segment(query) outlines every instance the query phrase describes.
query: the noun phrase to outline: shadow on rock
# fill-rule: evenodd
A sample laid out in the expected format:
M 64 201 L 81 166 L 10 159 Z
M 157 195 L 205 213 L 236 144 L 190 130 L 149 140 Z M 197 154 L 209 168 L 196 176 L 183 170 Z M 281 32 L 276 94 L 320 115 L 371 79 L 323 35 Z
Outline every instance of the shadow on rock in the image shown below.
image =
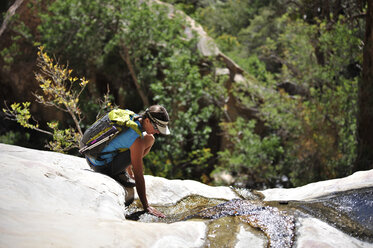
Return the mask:
M 129 220 L 138 221 L 140 219 L 141 215 L 145 214 L 147 212 L 143 210 L 144 211 L 138 211 L 125 216 L 125 218 Z

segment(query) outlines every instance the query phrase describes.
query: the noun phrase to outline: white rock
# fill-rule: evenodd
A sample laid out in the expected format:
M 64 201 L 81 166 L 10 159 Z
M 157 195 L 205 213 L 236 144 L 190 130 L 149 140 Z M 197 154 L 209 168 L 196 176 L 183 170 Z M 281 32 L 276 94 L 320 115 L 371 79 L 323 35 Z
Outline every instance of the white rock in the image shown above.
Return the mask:
M 70 214 L 89 215 L 118 219 L 124 219 L 125 213 L 124 202 L 125 194 L 123 188 L 111 178 L 93 172 L 82 158 L 45 151 L 38 151 L 19 147 L 0 144 L 0 170 L 2 171 L 0 183 L 0 194 L 1 208 L 14 211 L 34 211 L 48 213 L 53 213 L 64 212 Z
M 161 223 L 146 223 L 108 219 L 91 216 L 81 216 L 60 212 L 53 214 L 42 212 L 33 211 L 29 212 L 25 211 L 4 211 L 1 209 L 0 214 L 1 218 L 0 225 L 0 247 L 28 247 L 32 248 L 39 247 L 77 247 L 81 248 L 108 247 L 157 247 L 161 248 L 166 247 L 199 247 L 203 245 L 206 226 L 203 222 L 194 222 L 192 221 L 169 224 Z
M 200 247 L 204 242 L 206 230 L 206 225 L 202 222 L 189 221 L 170 224 L 160 223 L 141 223 L 125 220 L 126 209 L 124 205 L 125 194 L 123 188 L 114 180 L 109 177 L 93 172 L 82 158 L 50 152 L 33 150 L 10 145 L 0 144 L 0 247 L 142 247 Z
M 214 187 L 206 185 L 196 181 L 190 180 L 170 180 L 163 178 L 146 175 L 145 177 L 148 200 L 149 204 L 160 205 L 171 205 L 188 196 L 193 195 L 199 195 L 208 198 L 215 198 L 219 199 L 230 200 L 239 197 L 228 187 L 222 186 L 218 187 Z
M 373 186 L 373 169 L 368 171 L 360 171 L 353 174 L 347 177 L 338 179 L 329 180 L 313 183 L 300 187 L 288 189 L 277 188 L 273 189 L 268 189 L 260 192 L 265 196 L 265 201 L 272 201 L 295 200 L 302 200 L 306 201 L 332 193 L 361 188 Z
M 367 243 L 351 237 L 337 229 L 331 226 L 324 222 L 314 218 L 299 218 L 300 225 L 297 236 L 296 247 L 301 248 L 337 248 L 341 247 L 356 248 L 372 248 L 373 244 Z
M 245 228 L 244 226 L 241 226 L 239 232 L 237 236 L 237 243 L 234 248 L 239 248 L 256 247 L 260 247 L 264 248 L 267 247 L 268 242 L 264 234 L 260 235 L 254 235 L 253 230 L 257 232 L 259 232 L 258 231 L 250 227 Z

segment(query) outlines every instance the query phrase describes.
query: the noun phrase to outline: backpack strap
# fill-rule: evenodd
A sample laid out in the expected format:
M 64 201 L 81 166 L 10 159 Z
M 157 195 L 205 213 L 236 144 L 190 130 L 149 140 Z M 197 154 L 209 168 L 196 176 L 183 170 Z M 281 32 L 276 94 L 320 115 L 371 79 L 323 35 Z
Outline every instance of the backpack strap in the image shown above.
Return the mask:
M 86 150 L 90 150 L 97 146 L 98 146 L 103 143 L 108 141 L 109 140 L 118 133 L 119 133 L 119 131 L 114 125 L 112 128 L 103 134 L 101 134 L 98 138 L 94 139 L 91 141 L 86 145 L 79 150 L 79 151 L 82 155 Z M 106 133 L 106 138 L 105 136 Z
M 137 124 L 133 119 L 133 118 L 136 114 L 132 111 L 127 109 L 114 109 L 108 113 L 108 116 L 112 124 L 116 125 L 117 127 L 124 126 L 128 127 L 132 129 L 140 136 L 142 136 L 142 133 Z

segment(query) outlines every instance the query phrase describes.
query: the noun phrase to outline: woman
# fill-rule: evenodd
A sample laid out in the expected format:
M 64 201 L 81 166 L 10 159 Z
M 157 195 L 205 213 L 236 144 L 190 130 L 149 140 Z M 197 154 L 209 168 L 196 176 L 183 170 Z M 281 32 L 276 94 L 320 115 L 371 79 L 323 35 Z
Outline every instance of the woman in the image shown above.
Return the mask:
M 103 149 L 99 159 L 94 159 L 86 156 L 88 163 L 93 170 L 107 175 L 113 178 L 123 185 L 128 185 L 128 180 L 126 174 L 126 170 L 130 177 L 135 179 L 136 188 L 141 202 L 145 211 L 158 217 L 165 217 L 165 215 L 153 207 L 149 206 L 146 196 L 145 180 L 143 174 L 143 157 L 147 155 L 153 146 L 155 139 L 154 134 L 162 134 L 167 135 L 171 133 L 168 128 L 169 116 L 165 108 L 159 105 L 153 105 L 141 114 L 133 116 L 133 119 L 144 134 L 140 135 L 131 128 L 124 132 L 119 134 Z M 128 150 L 124 152 L 119 151 L 128 147 Z

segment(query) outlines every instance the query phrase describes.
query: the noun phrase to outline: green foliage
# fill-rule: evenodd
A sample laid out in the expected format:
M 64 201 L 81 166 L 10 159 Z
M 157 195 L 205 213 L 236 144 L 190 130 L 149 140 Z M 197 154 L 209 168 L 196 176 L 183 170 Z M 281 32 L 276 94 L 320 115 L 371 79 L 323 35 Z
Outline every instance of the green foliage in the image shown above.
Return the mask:
M 21 145 L 30 140 L 30 135 L 29 133 L 25 133 L 9 131 L 9 132 L 6 133 L 2 135 L 0 135 L 0 143 L 2 143 L 14 145 Z
M 327 26 L 324 20 L 312 25 L 299 20 L 294 21 L 285 15 L 276 21 L 284 28 L 276 41 L 267 39 L 267 43 L 263 47 L 264 55 L 278 60 L 282 65 L 281 71 L 275 78 L 281 82 L 290 82 L 304 89 L 306 93 L 305 98 L 289 98 L 284 95 L 279 98 L 272 95 L 265 99 L 261 109 L 261 115 L 267 123 L 268 127 L 281 136 L 285 152 L 284 163 L 287 169 L 282 172 L 289 177 L 293 185 L 300 185 L 314 181 L 345 176 L 350 173 L 356 152 L 356 117 L 357 81 L 359 74 L 349 75 L 347 68 L 353 63 L 361 63 L 362 50 L 359 45 L 361 41 L 358 37 L 357 30 L 350 27 L 342 18 L 332 28 Z M 284 99 L 279 101 L 274 99 Z
M 300 55 L 295 58 L 284 57 L 303 73 L 296 75 L 290 72 L 287 77 L 295 81 L 296 76 L 300 82 L 306 82 L 310 88 L 311 97 L 304 104 L 303 111 L 299 111 L 302 122 L 302 133 L 299 137 L 302 145 L 298 149 L 298 161 L 293 165 L 299 169 L 294 169 L 292 179 L 296 185 L 307 175 L 304 182 L 345 176 L 351 173 L 352 164 L 356 155 L 356 122 L 357 78 L 348 76 L 347 69 L 350 64 L 361 62 L 362 51 L 360 47 L 361 41 L 356 34 L 357 30 L 348 26 L 342 18 L 331 28 L 321 21 L 315 26 L 307 28 L 313 32 L 308 41 L 311 45 L 315 36 L 319 34 L 318 43 L 314 48 L 320 50 L 320 54 L 315 53 L 318 57 L 318 63 L 313 63 L 312 69 L 308 69 L 311 63 L 307 59 L 303 62 L 299 59 Z M 307 163 L 311 169 L 305 171 L 303 163 Z M 300 29 L 306 29 L 305 24 L 301 24 Z M 297 46 L 297 54 L 301 54 Z M 292 50 L 288 54 L 295 54 Z
M 81 138 L 81 134 L 74 129 L 72 128 L 64 129 L 62 130 L 58 128 L 58 122 L 54 121 L 55 122 L 49 122 L 47 123 L 49 127 L 53 130 L 53 140 L 48 142 L 47 147 L 51 150 L 59 152 L 64 152 L 74 148 L 78 148 L 79 146 L 79 142 Z
M 254 16 L 251 21 L 249 25 L 241 28 L 237 35 L 238 39 L 240 43 L 243 47 L 243 51 L 246 55 L 249 53 L 258 53 L 259 55 L 263 44 L 268 44 L 268 42 L 272 40 L 277 39 L 279 33 L 282 29 L 282 25 L 276 18 L 276 12 L 270 8 L 263 8 L 259 10 L 259 14 Z
M 22 46 L 26 43 L 33 43 L 33 36 L 29 27 L 25 23 L 21 21 L 19 16 L 20 15 L 16 14 L 11 17 L 7 26 L 9 26 L 12 33 L 10 36 L 11 42 L 8 46 L 4 46 L 0 51 L 0 57 L 3 61 L 3 65 L 2 70 L 6 71 L 10 71 L 11 67 L 17 58 L 18 59 L 23 54 L 22 50 Z
M 220 172 L 223 168 L 227 169 L 226 165 L 229 165 L 229 170 L 235 172 L 235 184 L 245 186 L 251 182 L 255 182 L 255 184 L 269 185 L 274 182 L 280 179 L 278 160 L 284 152 L 278 136 L 272 134 L 262 138 L 254 132 L 256 122 L 253 120 L 247 121 L 239 117 L 235 122 L 229 123 L 223 123 L 223 129 L 227 130 L 233 149 L 227 149 L 219 153 L 221 165 L 216 167 L 216 171 Z
M 236 0 L 223 1 L 213 0 L 199 1 L 167 0 L 197 19 L 216 40 L 221 50 L 244 69 L 247 83 L 235 82 L 229 94 L 224 87 L 225 78 L 214 75 L 216 68 L 220 68 L 212 58 L 202 58 L 197 50 L 197 36 L 187 37 L 184 32 L 188 28 L 182 15 L 162 4 L 147 4 L 143 1 L 121 0 L 88 1 L 84 0 L 57 0 L 48 3 L 48 10 L 41 13 L 40 44 L 46 44 L 46 50 L 56 55 L 88 78 L 104 77 L 109 83 L 116 85 L 115 92 L 116 99 L 107 97 L 104 104 L 108 109 L 110 100 L 125 102 L 135 111 L 146 108 L 148 104 L 158 103 L 164 105 L 170 112 L 172 136 L 160 137 L 146 160 L 147 173 L 172 178 L 193 178 L 209 183 L 213 164 L 217 164 L 214 173 L 226 171 L 236 176 L 236 183 L 247 185 L 275 185 L 282 178 L 288 178 L 294 187 L 309 182 L 349 175 L 356 152 L 356 141 L 357 85 L 361 76 L 359 68 L 362 62 L 362 20 L 351 18 L 351 13 L 357 14 L 356 9 L 348 9 L 343 5 L 345 16 L 328 16 L 327 11 L 317 12 L 318 3 L 299 1 L 286 4 L 282 1 Z M 65 80 L 68 84 L 55 85 L 53 79 L 37 76 L 43 90 L 49 97 L 38 95 L 38 101 L 65 109 L 72 117 L 71 123 L 86 128 L 91 124 L 100 108 L 90 97 L 102 94 L 100 89 L 92 84 L 85 94 L 77 83 L 86 81 Z M 224 119 L 220 112 L 229 97 L 234 97 L 241 110 L 257 110 L 257 122 L 238 118 L 230 123 L 224 122 L 219 130 L 218 124 Z M 7 69 L 20 52 L 20 40 L 32 40 L 26 28 L 19 24 L 13 38 L 14 43 L 0 52 Z M 72 129 L 58 129 L 58 123 L 50 123 L 55 142 L 49 145 L 60 148 L 69 146 L 64 140 L 77 139 Z M 37 124 L 33 124 L 28 105 L 18 104 L 8 109 L 25 127 L 39 128 Z M 219 138 L 222 130 L 231 146 L 217 154 L 208 143 Z M 277 86 L 286 82 L 299 90 L 291 96 Z M 56 74 L 60 78 L 70 73 L 64 68 L 50 68 L 49 75 Z M 87 115 L 84 123 L 79 122 L 81 112 Z M 80 97 L 80 108 L 74 100 Z M 208 72 L 201 66 L 208 64 Z
M 200 77 L 199 69 L 195 64 L 194 60 L 198 58 L 198 54 L 192 54 L 190 50 L 183 49 L 175 53 L 164 61 L 166 69 L 163 71 L 164 75 L 164 79 L 152 84 L 151 86 L 155 96 L 154 100 L 164 105 L 170 112 L 172 123 L 172 135 L 165 139 L 161 138 L 163 144 L 161 149 L 166 150 L 167 157 L 173 165 L 173 169 L 168 177 L 174 177 L 180 174 L 185 178 L 192 177 L 201 176 L 201 173 L 196 173 L 203 171 L 203 167 L 207 165 L 207 158 L 212 157 L 208 149 L 206 149 L 211 133 L 211 128 L 208 120 L 214 116 L 218 116 L 220 112 L 219 106 L 214 105 L 214 101 L 226 94 L 221 79 L 215 79 L 211 76 Z M 194 158 L 196 153 L 200 155 L 199 151 L 203 151 L 199 159 Z
M 290 179 L 292 185 L 297 186 L 315 181 L 350 175 L 356 154 L 356 143 L 357 83 L 360 77 L 359 66 L 362 62 L 362 39 L 359 27 L 354 26 L 344 17 L 332 18 L 336 23 L 329 23 L 330 19 L 307 22 L 288 13 L 277 17 L 277 12 L 269 8 L 262 8 L 250 21 L 248 26 L 241 26 L 239 32 L 220 35 L 225 39 L 219 39 L 219 46 L 244 69 L 257 79 L 252 81 L 266 86 L 266 90 L 236 85 L 233 92 L 239 102 L 248 109 L 259 107 L 259 118 L 266 124 L 261 139 L 276 137 L 283 152 L 276 157 L 276 170 L 272 170 L 265 176 L 267 180 L 266 184 L 273 185 L 282 175 Z M 235 135 L 233 125 L 226 125 L 228 139 L 232 141 L 232 147 L 219 153 L 224 162 L 220 164 L 216 171 L 226 170 L 231 173 L 247 174 L 246 178 L 240 175 L 242 183 L 261 182 L 253 174 L 261 175 L 259 163 L 247 158 L 264 148 L 254 149 L 248 156 L 236 151 L 244 151 L 240 145 L 246 138 L 256 144 L 261 143 L 250 134 L 243 132 L 238 141 Z M 300 95 L 290 96 L 282 90 L 278 91 L 277 87 L 278 83 L 290 83 L 297 88 Z M 249 173 L 245 161 L 250 161 L 253 173 Z M 209 24 L 208 29 L 214 28 L 214 24 Z M 233 39 L 237 46 L 230 45 Z M 271 148 L 275 152 L 277 146 Z
M 205 183 L 209 183 L 211 179 L 207 173 L 208 162 L 213 156 L 209 148 L 205 148 L 197 150 L 193 150 L 192 152 L 188 153 L 186 157 L 182 160 L 176 161 L 177 162 L 176 166 L 170 159 L 163 159 L 170 156 L 169 151 L 170 146 L 168 144 L 162 144 L 162 146 L 169 146 L 167 149 L 159 149 L 155 151 L 151 151 L 147 157 L 145 157 L 146 165 L 145 169 L 145 173 L 168 178 L 190 178 L 201 181 Z
M 250 21 L 260 8 L 266 5 L 268 5 L 269 1 L 262 1 L 252 0 L 248 1 L 238 0 L 231 0 L 227 1 L 216 1 L 216 3 L 212 3 L 208 4 L 205 8 L 200 8 L 198 11 L 199 18 L 201 23 L 206 26 L 218 37 L 224 34 L 233 35 L 237 35 L 241 28 L 249 25 Z
M 221 95 L 222 86 L 220 82 L 213 81 L 212 77 L 201 77 L 198 65 L 201 58 L 195 50 L 196 44 L 196 39 L 187 39 L 182 32 L 184 23 L 182 17 L 175 14 L 172 20 L 168 17 L 169 9 L 164 6 L 150 6 L 143 4 L 132 10 L 133 14 L 126 24 L 127 29 L 134 32 L 122 33 L 117 34 L 130 51 L 131 60 L 135 67 L 137 77 L 144 89 L 149 88 L 154 102 L 161 104 L 169 110 L 171 121 L 172 135 L 165 138 L 160 136 L 159 141 L 160 145 L 152 155 L 159 159 L 155 160 L 149 156 L 148 162 L 156 175 L 160 174 L 170 178 L 201 178 L 201 171 L 207 166 L 208 160 L 211 156 L 207 144 L 212 129 L 208 124 L 209 118 L 218 112 L 218 108 L 213 106 L 213 101 L 216 97 Z M 196 152 L 203 157 L 196 159 Z M 171 162 L 172 168 L 168 166 Z
M 166 60 L 171 57 L 180 50 L 186 49 L 190 49 L 190 41 L 185 40 L 185 36 L 182 32 L 182 26 L 181 17 L 176 14 L 171 20 L 168 16 L 169 10 L 166 6 L 154 5 L 150 7 L 145 3 L 138 6 L 134 6 L 129 10 L 130 16 L 122 17 L 127 19 L 126 26 L 122 28 L 128 30 L 128 32 L 118 33 L 117 36 L 129 50 L 132 64 L 133 63 L 137 78 L 144 91 L 148 94 L 155 95 L 147 91 L 154 82 L 156 82 L 162 73 L 167 74 L 163 71 L 168 69 Z M 158 102 L 158 99 L 153 100 Z
M 28 128 L 35 129 L 39 127 L 39 126 L 40 125 L 36 124 L 35 125 L 30 123 L 31 116 L 29 108 L 30 104 L 30 102 L 25 102 L 21 104 L 19 103 L 14 103 L 12 104 L 10 109 L 3 109 L 3 112 L 9 117 L 15 117 L 15 120 L 22 126 Z
M 19 53 L 19 49 L 20 49 L 18 44 L 16 41 L 18 40 L 19 36 L 12 38 L 14 42 L 8 47 L 7 47 L 0 51 L 0 55 L 3 61 L 4 61 L 4 65 L 3 70 L 9 71 L 11 66 L 12 65 L 14 61 L 14 57 L 16 57 Z
M 247 78 L 252 81 L 256 81 L 256 84 L 260 84 L 260 85 L 268 87 L 272 87 L 276 82 L 274 79 L 275 75 L 267 70 L 266 68 L 266 64 L 258 58 L 258 56 L 254 54 L 249 56 L 243 57 L 239 49 L 227 53 L 229 57 L 234 58 L 234 61 L 238 63 L 240 66 L 248 75 L 246 75 Z
M 86 65 L 91 66 L 97 63 L 100 64 L 102 61 L 103 50 L 107 42 L 111 39 L 118 28 L 118 17 L 115 13 L 119 12 L 123 9 L 120 5 L 123 1 L 106 1 L 69 0 L 64 1 L 55 1 L 49 5 L 47 12 L 40 13 L 42 24 L 38 27 L 41 34 L 41 41 L 46 47 L 47 51 L 52 51 L 56 54 L 66 56 L 62 58 L 68 60 L 74 68 L 81 70 Z

